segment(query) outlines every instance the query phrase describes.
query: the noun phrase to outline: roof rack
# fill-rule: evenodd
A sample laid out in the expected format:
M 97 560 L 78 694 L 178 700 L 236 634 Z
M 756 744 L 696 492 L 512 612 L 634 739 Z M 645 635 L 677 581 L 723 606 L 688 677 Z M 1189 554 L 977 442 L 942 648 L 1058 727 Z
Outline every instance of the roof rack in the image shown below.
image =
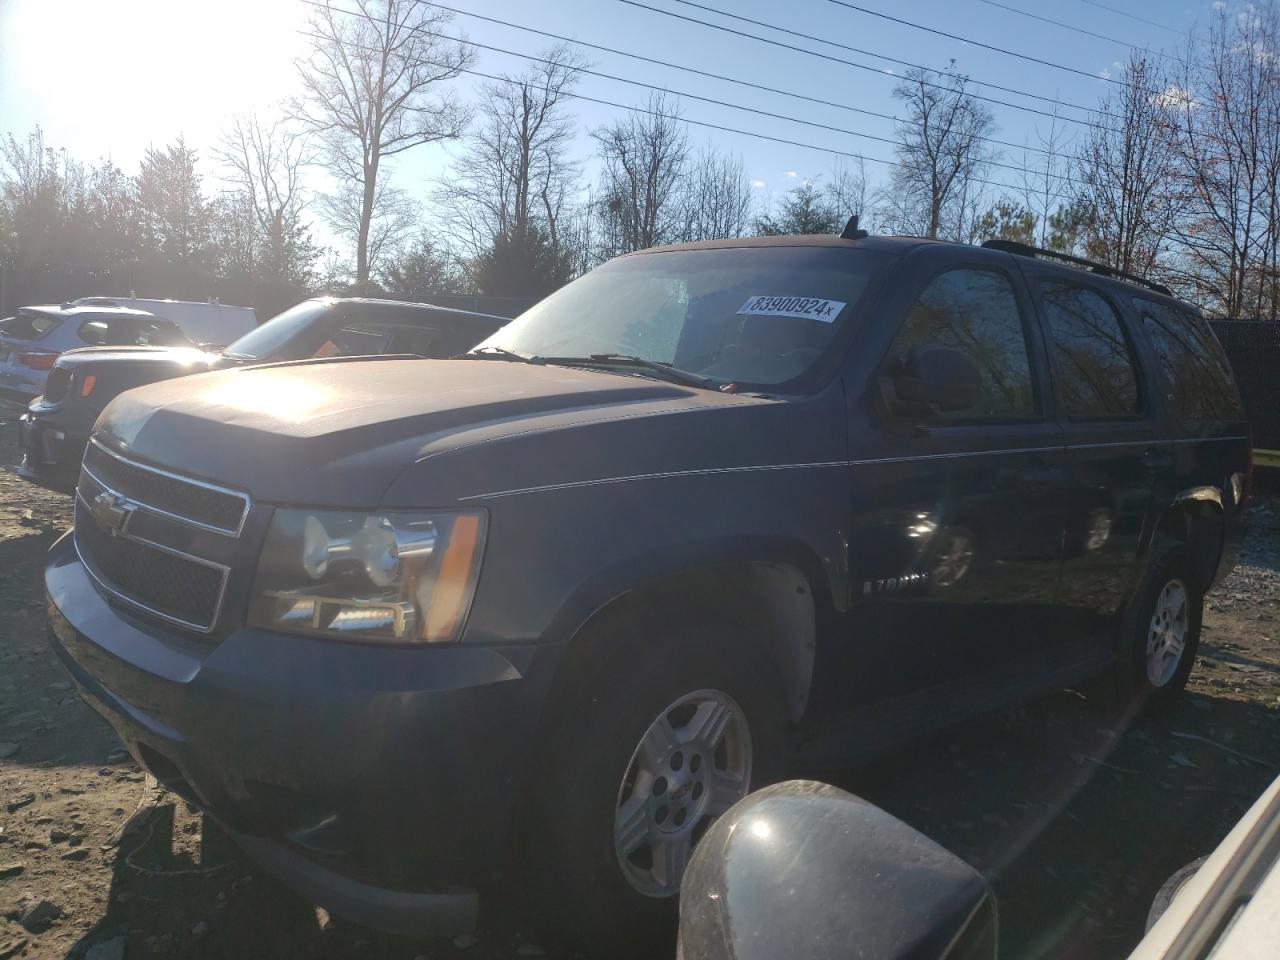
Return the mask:
M 982 247 L 1038 259 L 1055 260 L 1084 268 L 1095 274 L 1124 281 L 1142 286 L 1172 298 L 1172 291 L 1165 285 L 1115 269 L 1103 263 L 1055 251 L 1035 247 L 1015 241 L 994 239 L 983 242 Z

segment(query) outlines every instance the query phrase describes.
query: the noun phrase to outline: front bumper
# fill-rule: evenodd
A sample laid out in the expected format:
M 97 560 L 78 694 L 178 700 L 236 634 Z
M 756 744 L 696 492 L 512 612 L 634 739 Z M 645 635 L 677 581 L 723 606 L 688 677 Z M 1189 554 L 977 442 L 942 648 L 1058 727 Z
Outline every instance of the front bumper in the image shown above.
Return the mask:
M 18 469 L 19 475 L 25 479 L 61 492 L 73 493 L 88 440 L 87 435 L 80 434 L 62 424 L 55 415 L 56 411 L 47 414 L 35 403 L 19 417 L 17 426 L 23 457 Z
M 0 384 L 0 402 L 13 406 L 24 408 L 39 395 L 39 389 L 23 385 L 17 387 Z
M 225 823 L 253 860 L 312 900 L 355 921 L 404 934 L 449 934 L 474 924 L 480 886 L 501 871 L 523 788 L 530 742 L 560 649 L 546 645 L 394 647 L 337 643 L 249 629 L 235 630 L 216 643 L 157 626 L 115 608 L 93 587 L 68 535 L 53 546 L 45 570 L 51 643 L 87 702 L 111 723 L 135 757 L 158 781 Z

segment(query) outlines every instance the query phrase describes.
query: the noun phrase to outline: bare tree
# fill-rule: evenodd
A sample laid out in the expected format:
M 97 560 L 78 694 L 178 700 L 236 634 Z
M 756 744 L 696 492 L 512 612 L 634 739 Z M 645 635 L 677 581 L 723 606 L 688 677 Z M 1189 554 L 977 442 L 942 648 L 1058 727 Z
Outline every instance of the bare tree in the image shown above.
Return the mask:
M 689 152 L 688 139 L 676 106 L 660 94 L 653 94 L 644 112 L 631 112 L 626 118 L 594 132 L 604 169 L 599 210 L 603 245 L 601 259 L 666 242 L 678 236 L 681 223 L 679 197 Z
M 1141 275 L 1153 272 L 1172 230 L 1177 208 L 1177 138 L 1175 105 L 1164 92 L 1170 85 L 1157 66 L 1139 50 L 1131 53 L 1119 92 L 1106 95 L 1075 161 L 1078 199 L 1087 211 L 1084 246 L 1088 256 L 1121 270 Z
M 860 157 L 853 166 L 838 159 L 832 173 L 831 178 L 824 189 L 828 201 L 838 216 L 844 218 L 841 225 L 854 215 L 864 218 L 868 211 L 868 184 L 865 169 L 865 163 Z
M 350 0 L 349 4 L 335 5 L 332 0 L 318 0 L 319 8 L 309 17 L 308 32 L 314 36 L 309 54 L 297 63 L 304 94 L 293 103 L 293 115 L 320 137 L 329 170 L 340 182 L 338 206 L 343 215 L 333 222 L 335 228 L 349 230 L 355 244 L 357 285 L 366 284 L 371 271 L 371 237 L 380 202 L 395 195 L 383 188 L 379 175 L 385 161 L 420 144 L 459 138 L 467 122 L 466 112 L 442 86 L 456 77 L 472 62 L 469 49 L 438 32 L 452 20 L 452 15 L 422 0 Z
M 596 229 L 600 221 L 599 210 L 594 186 L 588 184 L 585 195 L 570 205 L 562 216 L 559 237 L 560 244 L 570 258 L 570 269 L 572 277 L 587 273 L 597 262 L 598 246 Z
M 541 54 L 541 61 L 522 74 L 482 86 L 477 109 L 481 120 L 468 139 L 468 151 L 456 162 L 447 182 L 437 193 L 456 239 L 475 257 L 490 251 L 496 238 L 507 237 L 522 242 L 534 226 L 543 231 L 553 245 L 558 244 L 560 220 L 581 168 L 568 155 L 575 131 L 573 120 L 564 107 L 585 60 L 563 44 Z
M 375 274 L 385 266 L 384 259 L 402 245 L 412 232 L 419 219 L 419 206 L 403 190 L 389 185 L 384 178 L 378 181 L 374 195 L 370 199 L 362 184 L 341 181 L 336 192 L 321 198 L 320 207 L 325 220 L 340 234 L 351 236 L 363 230 L 365 278 L 361 279 L 357 262 L 357 271 L 352 280 L 353 290 L 360 291 L 369 286 L 369 271 Z
M 1048 131 L 1043 134 L 1037 125 L 1035 136 L 1038 143 L 1038 149 L 1024 149 L 1022 157 L 1021 186 L 1021 206 L 1032 217 L 1032 225 L 1028 242 L 1042 248 L 1060 249 L 1063 253 L 1072 253 L 1071 249 L 1061 249 L 1062 245 L 1070 240 L 1069 231 L 1060 230 L 1066 207 L 1071 206 L 1071 144 L 1060 128 L 1060 121 L 1056 114 L 1049 121 Z
M 682 198 L 684 221 L 680 231 L 681 240 L 688 241 L 742 237 L 747 233 L 751 224 L 753 202 L 750 185 L 741 158 L 721 153 L 712 146 L 706 146 L 690 160 Z
M 283 119 L 265 125 L 256 115 L 234 117 L 222 136 L 215 156 L 224 166 L 224 178 L 243 199 L 243 205 L 251 217 L 255 241 L 254 262 L 260 271 L 282 281 L 301 281 L 308 277 L 316 255 L 302 219 L 306 198 L 302 183 L 303 169 L 313 158 L 306 139 Z
M 985 143 L 996 127 L 990 111 L 967 92 L 967 78 L 953 72 L 942 73 L 916 69 L 907 72 L 894 91 L 894 97 L 904 103 L 908 115 L 898 128 L 901 145 L 897 148 L 898 164 L 892 173 L 889 188 L 881 193 L 881 217 L 895 229 L 932 238 L 966 239 L 973 229 L 982 192 L 978 181 L 995 155 Z
M 1181 126 L 1178 142 L 1187 185 L 1187 206 L 1177 228 L 1186 261 L 1186 278 L 1212 308 L 1230 317 L 1267 316 L 1275 319 L 1280 311 L 1280 296 L 1276 270 L 1280 247 L 1280 48 L 1280 20 L 1275 3 L 1264 3 L 1230 16 L 1222 9 L 1213 16 L 1201 56 L 1186 71 L 1180 87 L 1171 87 L 1165 99 L 1178 110 Z

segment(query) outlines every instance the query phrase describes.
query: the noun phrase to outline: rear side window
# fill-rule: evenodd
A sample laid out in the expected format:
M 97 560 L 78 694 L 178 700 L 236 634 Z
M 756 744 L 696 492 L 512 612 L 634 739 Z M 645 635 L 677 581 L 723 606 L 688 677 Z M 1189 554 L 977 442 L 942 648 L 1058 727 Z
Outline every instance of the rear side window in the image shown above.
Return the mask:
M 172 322 L 160 320 L 153 322 L 144 322 L 140 324 L 130 342 L 138 345 L 161 346 L 193 346 L 183 334 L 178 326 Z
M 342 356 L 371 356 L 387 353 L 392 331 L 382 325 L 374 324 L 353 324 L 341 328 L 332 334 L 313 356 L 319 357 Z
M 111 343 L 111 328 L 105 321 L 88 321 L 81 326 L 79 333 L 81 340 L 90 345 L 106 345 Z
M 439 331 L 426 327 L 391 327 L 392 334 L 387 353 L 410 354 L 423 357 L 438 356 L 438 344 L 441 339 Z
M 1088 288 L 1065 282 L 1045 281 L 1040 284 L 1050 345 L 1067 415 L 1071 419 L 1108 419 L 1133 417 L 1141 413 L 1141 399 L 1133 351 L 1117 312 L 1101 295 Z
M 100 346 L 189 346 L 189 342 L 174 323 L 164 320 L 142 320 L 129 318 L 125 319 L 103 319 L 87 321 L 80 326 L 79 337 L 87 344 Z
M 1143 326 L 1154 348 L 1170 398 L 1183 419 L 1189 421 L 1230 420 L 1244 417 L 1241 403 L 1228 362 L 1220 345 L 1202 319 L 1167 305 L 1136 298 L 1133 302 L 1143 321 Z
M 943 415 L 942 419 L 970 421 L 976 419 L 1022 419 L 1036 415 L 1036 404 L 1024 326 L 1014 289 L 1007 277 L 998 272 L 973 269 L 953 269 L 934 278 L 912 305 L 891 351 L 892 361 L 901 362 L 913 347 L 933 344 L 964 351 L 976 362 L 981 374 L 985 392 L 978 408 Z
M 13 339 L 26 340 L 33 340 L 40 339 L 54 328 L 60 324 L 58 319 L 43 314 L 22 312 L 17 315 L 0 321 L 0 335 Z

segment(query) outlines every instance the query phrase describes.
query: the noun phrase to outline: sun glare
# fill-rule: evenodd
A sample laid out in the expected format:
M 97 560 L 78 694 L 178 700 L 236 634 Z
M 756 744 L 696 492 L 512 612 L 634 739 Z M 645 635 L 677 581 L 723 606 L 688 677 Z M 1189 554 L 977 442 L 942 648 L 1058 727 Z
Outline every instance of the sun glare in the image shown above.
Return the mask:
M 70 128 L 105 154 L 112 144 L 163 144 L 180 134 L 206 143 L 230 114 L 253 109 L 269 110 L 273 102 L 292 91 L 292 58 L 306 43 L 301 35 L 306 9 L 300 0 L 117 0 L 108 4 L 98 0 L 11 0 L 2 18 L 5 83 L 13 85 L 26 110 L 50 129 Z

